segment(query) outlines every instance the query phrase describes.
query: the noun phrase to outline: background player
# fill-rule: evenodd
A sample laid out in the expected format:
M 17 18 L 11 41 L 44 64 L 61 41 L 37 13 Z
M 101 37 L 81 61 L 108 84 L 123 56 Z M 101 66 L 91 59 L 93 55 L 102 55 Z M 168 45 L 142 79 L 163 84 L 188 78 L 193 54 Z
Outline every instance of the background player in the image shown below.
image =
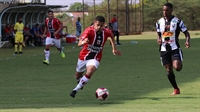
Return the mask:
M 111 25 L 109 25 L 111 30 L 112 30 L 114 36 L 116 36 L 116 39 L 117 45 L 121 45 L 119 41 L 120 30 L 118 29 L 118 25 L 117 16 L 114 14 L 112 19 L 111 19 L 109 24 Z
M 46 60 L 43 61 L 43 63 L 49 65 L 50 49 L 50 47 L 53 43 L 55 47 L 59 50 L 62 57 L 65 58 L 65 55 L 63 51 L 62 50 L 60 39 L 60 37 L 59 33 L 62 28 L 62 24 L 59 19 L 55 18 L 54 19 L 54 15 L 53 11 L 48 11 L 48 19 L 46 19 L 45 24 L 45 28 L 44 33 L 42 37 L 44 38 L 46 35 L 46 47 L 44 51 Z
M 14 27 L 14 31 L 16 35 L 15 36 L 15 54 L 20 53 L 18 54 L 22 54 L 22 52 L 23 38 L 24 38 L 23 35 L 24 24 L 22 22 L 22 17 L 19 17 L 18 20 L 18 22 L 16 23 Z M 18 49 L 19 47 L 19 51 Z
M 94 24 L 86 29 L 85 30 L 81 36 L 79 41 L 78 46 L 83 46 L 82 50 L 80 51 L 78 61 L 77 63 L 75 76 L 78 82 L 77 86 L 76 86 L 70 94 L 70 96 L 74 98 L 78 90 L 80 90 L 90 79 L 93 74 L 97 69 L 101 60 L 102 56 L 102 52 L 104 45 L 107 40 L 108 37 L 112 37 L 111 38 L 112 51 L 114 55 L 117 54 L 115 55 L 121 56 L 121 52 L 117 50 L 114 41 L 114 37 L 112 33 L 109 29 L 105 28 L 104 29 L 105 19 L 103 16 L 97 16 L 95 19 Z M 83 74 L 86 69 L 86 73 L 83 77 Z
M 173 95 L 180 94 L 180 90 L 177 85 L 175 78 L 174 71 L 173 73 L 173 68 L 178 71 L 181 71 L 182 67 L 183 56 L 180 47 L 178 40 L 180 31 L 182 31 L 185 35 L 186 38 L 185 47 L 188 48 L 190 47 L 190 35 L 182 20 L 181 20 L 176 17 L 172 15 L 173 7 L 174 6 L 170 3 L 166 3 L 163 8 L 163 17 L 157 21 L 156 26 L 158 37 L 157 42 L 160 46 L 160 56 L 163 66 L 165 66 L 166 70 L 168 74 L 167 75 L 170 82 L 174 89 L 173 93 L 170 95 Z
M 79 38 L 81 34 L 82 26 L 81 22 L 80 21 L 80 17 L 78 17 L 76 23 L 76 31 L 77 41 L 79 41 Z

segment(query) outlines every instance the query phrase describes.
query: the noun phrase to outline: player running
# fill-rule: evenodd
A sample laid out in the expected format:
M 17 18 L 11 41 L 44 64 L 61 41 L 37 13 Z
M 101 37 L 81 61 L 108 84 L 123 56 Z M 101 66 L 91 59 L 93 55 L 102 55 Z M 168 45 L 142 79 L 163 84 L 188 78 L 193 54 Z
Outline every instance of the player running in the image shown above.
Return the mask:
M 113 54 L 116 55 L 121 56 L 121 52 L 117 50 L 114 41 L 114 37 L 110 29 L 104 28 L 105 20 L 106 19 L 102 16 L 98 16 L 95 18 L 94 25 L 91 26 L 85 29 L 85 30 L 81 36 L 79 42 L 78 41 L 78 46 L 83 46 L 82 50 L 80 51 L 78 60 L 76 68 L 75 78 L 76 78 L 78 83 L 76 87 L 74 88 L 70 94 L 70 96 L 74 98 L 76 94 L 90 79 L 93 74 L 97 69 L 101 60 L 102 56 L 102 53 L 104 45 L 108 38 L 109 37 L 111 37 L 110 42 L 111 40 L 112 50 Z M 86 69 L 86 73 L 83 77 L 83 74 Z
M 173 93 L 170 95 L 175 95 L 180 94 L 180 90 L 177 85 L 175 78 L 174 71 L 173 73 L 173 68 L 177 71 L 181 71 L 182 67 L 183 56 L 178 40 L 179 42 L 179 37 L 180 31 L 184 33 L 186 38 L 185 47 L 188 48 L 190 47 L 190 35 L 182 20 L 181 20 L 176 17 L 172 15 L 173 7 L 174 6 L 170 3 L 166 3 L 163 8 L 163 17 L 157 21 L 156 26 L 158 37 L 157 42 L 160 46 L 160 57 L 162 64 L 166 69 L 168 78 L 170 82 L 174 89 Z
M 62 50 L 60 39 L 60 37 L 59 33 L 62 28 L 62 24 L 59 19 L 55 18 L 54 19 L 54 15 L 53 11 L 49 10 L 51 11 L 48 11 L 48 17 L 45 22 L 45 28 L 43 36 L 42 36 L 43 38 L 46 37 L 46 47 L 44 51 L 46 60 L 43 60 L 43 63 L 47 65 L 49 65 L 50 49 L 50 45 L 51 47 L 53 43 L 54 45 L 57 49 L 59 52 L 60 50 L 61 57 L 65 58 L 65 55 L 63 51 Z

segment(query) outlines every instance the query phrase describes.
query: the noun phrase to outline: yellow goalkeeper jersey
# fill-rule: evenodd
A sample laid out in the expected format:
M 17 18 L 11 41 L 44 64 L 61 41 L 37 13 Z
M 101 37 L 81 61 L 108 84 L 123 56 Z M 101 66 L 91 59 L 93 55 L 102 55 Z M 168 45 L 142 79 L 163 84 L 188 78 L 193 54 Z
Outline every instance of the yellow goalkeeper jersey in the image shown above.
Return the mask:
M 24 24 L 22 23 L 17 22 L 14 27 L 14 30 L 16 30 L 16 34 L 23 34 Z

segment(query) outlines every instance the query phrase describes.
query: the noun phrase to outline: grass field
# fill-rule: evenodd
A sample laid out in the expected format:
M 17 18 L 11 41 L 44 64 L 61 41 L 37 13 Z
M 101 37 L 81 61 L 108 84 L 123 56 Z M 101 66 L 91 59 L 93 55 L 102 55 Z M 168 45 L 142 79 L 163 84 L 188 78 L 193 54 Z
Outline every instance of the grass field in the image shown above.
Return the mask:
M 24 54 L 13 56 L 14 48 L 0 48 L 0 112 L 200 112 L 200 33 L 194 30 L 191 34 L 191 48 L 187 49 L 184 48 L 184 44 L 185 40 L 183 35 L 181 35 L 180 44 L 182 48 L 184 56 L 184 66 L 181 72 L 175 72 L 177 82 L 181 90 L 181 94 L 176 96 L 170 96 L 173 90 L 166 76 L 165 68 L 161 66 L 159 57 L 158 46 L 156 42 L 156 32 L 145 32 L 141 35 L 120 36 L 122 45 L 116 47 L 123 52 L 123 56 L 120 57 L 112 55 L 110 44 L 106 43 L 103 53 L 104 53 L 103 58 L 98 69 L 88 84 L 81 90 L 74 99 L 69 96 L 69 94 L 76 85 L 76 81 L 74 78 L 75 69 L 78 55 L 80 49 L 74 44 L 64 44 L 66 56 L 63 60 L 56 49 L 52 47 L 51 50 L 50 65 L 48 66 L 41 63 L 44 58 L 43 51 L 44 47 L 27 47 L 23 48 Z M 105 101 L 98 101 L 95 97 L 95 92 L 98 87 L 105 87 L 109 90 L 110 94 L 109 98 Z M 135 41 L 138 43 L 131 43 Z

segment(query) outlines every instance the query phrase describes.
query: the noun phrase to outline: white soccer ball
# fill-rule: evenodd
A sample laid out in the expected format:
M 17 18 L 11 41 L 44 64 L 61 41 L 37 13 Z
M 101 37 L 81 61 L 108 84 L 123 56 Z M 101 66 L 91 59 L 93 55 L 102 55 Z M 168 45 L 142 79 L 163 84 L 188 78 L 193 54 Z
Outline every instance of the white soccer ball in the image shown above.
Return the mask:
M 103 101 L 107 99 L 109 97 L 109 93 L 108 89 L 107 89 L 103 87 L 99 88 L 96 90 L 96 98 Z

